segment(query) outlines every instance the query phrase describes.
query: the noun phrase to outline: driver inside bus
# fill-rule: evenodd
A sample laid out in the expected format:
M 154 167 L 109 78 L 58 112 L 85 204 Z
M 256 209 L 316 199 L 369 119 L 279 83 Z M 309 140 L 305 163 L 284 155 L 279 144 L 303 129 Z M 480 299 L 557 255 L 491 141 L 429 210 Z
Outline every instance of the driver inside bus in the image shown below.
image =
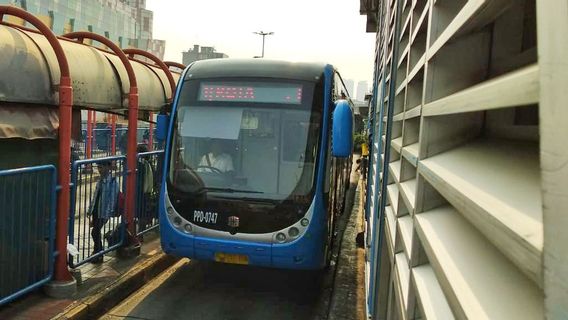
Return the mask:
M 210 146 L 210 152 L 203 155 L 200 161 L 198 171 L 203 172 L 209 172 L 217 170 L 222 173 L 232 174 L 234 170 L 232 158 L 229 154 L 223 151 L 223 145 L 221 141 L 216 139 L 212 139 Z

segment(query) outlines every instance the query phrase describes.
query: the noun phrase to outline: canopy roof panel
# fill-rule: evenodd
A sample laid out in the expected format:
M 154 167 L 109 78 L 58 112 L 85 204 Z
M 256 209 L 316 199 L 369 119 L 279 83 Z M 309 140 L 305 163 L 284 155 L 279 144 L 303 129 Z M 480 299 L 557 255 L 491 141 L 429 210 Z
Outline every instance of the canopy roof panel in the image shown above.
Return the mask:
M 58 106 L 57 88 L 60 75 L 56 57 L 46 38 L 39 34 L 0 24 L 0 57 L 0 102 L 28 103 Z M 117 56 L 90 46 L 77 43 L 72 41 L 60 40 L 69 63 L 74 96 L 73 105 L 78 108 L 88 108 L 104 112 L 124 113 L 128 105 L 129 81 L 124 67 Z M 138 82 L 139 110 L 157 112 L 171 97 L 170 86 L 163 70 L 135 60 L 130 60 Z M 173 73 L 174 79 L 177 83 L 180 74 Z

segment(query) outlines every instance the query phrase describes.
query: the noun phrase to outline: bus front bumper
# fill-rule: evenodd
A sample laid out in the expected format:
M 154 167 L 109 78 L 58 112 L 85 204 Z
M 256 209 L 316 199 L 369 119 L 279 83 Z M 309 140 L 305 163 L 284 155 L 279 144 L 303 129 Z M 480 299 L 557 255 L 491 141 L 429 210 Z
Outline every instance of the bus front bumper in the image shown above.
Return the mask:
M 188 236 L 184 236 L 184 241 L 179 241 L 166 243 L 162 242 L 162 246 L 165 252 L 172 255 L 186 257 L 199 260 L 203 260 L 268 267 L 288 269 L 301 269 L 305 270 L 320 269 L 324 266 L 324 260 L 322 252 L 311 250 L 309 247 L 303 246 L 299 243 L 281 244 L 283 245 L 272 244 L 254 243 L 216 239 L 204 238 Z

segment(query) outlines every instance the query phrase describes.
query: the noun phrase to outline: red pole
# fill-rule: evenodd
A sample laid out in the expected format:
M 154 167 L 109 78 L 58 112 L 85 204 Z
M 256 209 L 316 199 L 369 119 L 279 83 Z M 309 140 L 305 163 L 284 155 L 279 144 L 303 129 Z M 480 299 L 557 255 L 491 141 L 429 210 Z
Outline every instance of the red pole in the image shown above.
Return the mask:
M 128 230 L 130 231 L 131 239 L 136 243 L 138 243 L 134 222 L 136 193 L 135 194 L 136 186 L 136 170 L 137 164 L 136 149 L 137 145 L 138 101 L 138 92 L 137 87 L 131 86 L 129 96 L 128 120 L 127 161 L 128 174 L 126 192 L 126 216 L 128 223 Z
M 96 120 L 97 115 L 96 111 L 93 110 L 92 113 L 93 113 L 92 120 L 93 118 L 92 131 L 92 151 L 94 151 L 96 144 L 97 146 L 96 135 L 96 130 L 97 118 Z
M 67 254 L 68 220 L 70 205 L 70 171 L 71 149 L 71 131 L 72 115 L 73 93 L 68 63 L 64 52 L 58 40 L 51 30 L 40 20 L 31 14 L 17 7 L 5 6 L 0 6 L 0 21 L 2 21 L 4 15 L 11 15 L 24 19 L 38 29 L 46 38 L 53 49 L 60 69 L 59 94 L 59 128 L 58 130 L 59 138 L 58 180 L 60 188 L 57 199 L 57 211 L 55 249 L 59 254 L 55 257 L 54 276 L 56 281 L 65 282 L 69 282 L 73 280 L 67 266 Z
M 116 115 L 111 115 L 111 149 L 112 155 L 115 155 L 116 153 Z
M 72 277 L 67 266 L 67 249 L 68 221 L 70 206 L 70 151 L 72 114 L 73 92 L 70 77 L 62 77 L 59 88 L 59 98 L 60 102 L 59 113 L 60 120 L 59 133 L 59 163 L 58 172 L 60 189 L 58 200 L 57 226 L 56 235 L 56 249 L 59 254 L 56 258 L 55 273 L 55 280 L 60 281 L 71 281 Z
M 150 116 L 149 130 L 148 147 L 149 151 L 151 151 L 154 149 L 153 146 L 153 114 L 154 116 L 153 112 L 150 112 L 149 116 Z
M 92 133 L 93 135 L 92 129 L 93 115 L 91 110 L 86 111 L 88 116 L 87 118 L 87 122 L 86 149 L 86 155 L 87 159 L 91 159 L 92 157 Z

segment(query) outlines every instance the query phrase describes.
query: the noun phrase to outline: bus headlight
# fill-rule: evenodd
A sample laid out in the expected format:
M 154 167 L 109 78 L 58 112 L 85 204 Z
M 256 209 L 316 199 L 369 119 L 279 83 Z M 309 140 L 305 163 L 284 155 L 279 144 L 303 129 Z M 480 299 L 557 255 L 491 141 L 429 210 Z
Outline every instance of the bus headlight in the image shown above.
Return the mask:
M 179 216 L 175 216 L 177 217 L 173 217 L 175 218 L 173 219 L 174 225 L 179 226 L 181 225 L 182 221 L 182 220 Z
M 306 227 L 309 223 L 309 219 L 305 218 L 302 218 L 300 222 L 302 226 Z
M 295 227 L 291 227 L 288 231 L 288 235 L 292 238 L 296 238 L 299 234 L 299 229 Z
M 185 224 L 184 227 L 184 231 L 187 233 L 191 233 L 192 231 L 192 226 L 189 224 Z
M 167 207 L 167 214 L 171 216 L 174 215 L 175 212 L 173 208 L 171 207 Z
M 281 243 L 282 243 L 286 241 L 286 237 L 284 233 L 280 232 L 276 235 L 276 240 Z

